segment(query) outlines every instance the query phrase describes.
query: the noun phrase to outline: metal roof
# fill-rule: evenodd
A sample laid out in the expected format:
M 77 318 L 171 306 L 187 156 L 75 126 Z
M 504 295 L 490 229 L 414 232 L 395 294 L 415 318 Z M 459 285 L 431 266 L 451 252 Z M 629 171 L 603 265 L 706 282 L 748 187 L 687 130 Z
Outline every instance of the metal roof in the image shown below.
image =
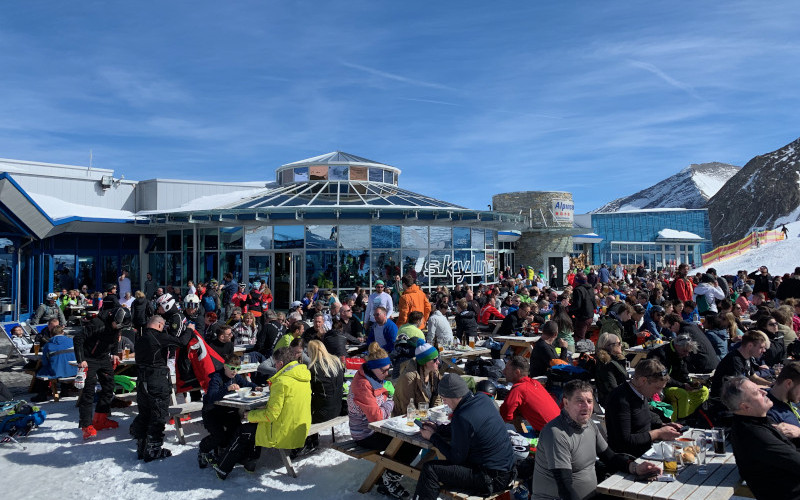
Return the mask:
M 396 168 L 389 165 L 378 162 L 340 151 L 336 151 L 283 165 L 278 168 L 308 165 L 337 164 L 350 164 Z

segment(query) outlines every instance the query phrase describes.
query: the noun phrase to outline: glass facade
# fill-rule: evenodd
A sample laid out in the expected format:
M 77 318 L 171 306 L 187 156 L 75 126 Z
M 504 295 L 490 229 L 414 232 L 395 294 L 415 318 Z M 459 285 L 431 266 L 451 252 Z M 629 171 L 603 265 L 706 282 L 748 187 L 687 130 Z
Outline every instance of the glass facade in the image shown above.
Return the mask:
M 593 263 L 598 265 L 602 263 L 613 264 L 619 263 L 631 265 L 643 263 L 646 268 L 653 269 L 685 263 L 691 266 L 700 266 L 702 262 L 701 254 L 712 250 L 710 226 L 707 209 L 690 209 L 688 210 L 665 210 L 593 214 L 591 218 L 593 232 L 603 237 L 603 241 L 593 245 Z M 667 229 L 689 232 L 700 236 L 703 240 L 660 239 L 658 232 Z

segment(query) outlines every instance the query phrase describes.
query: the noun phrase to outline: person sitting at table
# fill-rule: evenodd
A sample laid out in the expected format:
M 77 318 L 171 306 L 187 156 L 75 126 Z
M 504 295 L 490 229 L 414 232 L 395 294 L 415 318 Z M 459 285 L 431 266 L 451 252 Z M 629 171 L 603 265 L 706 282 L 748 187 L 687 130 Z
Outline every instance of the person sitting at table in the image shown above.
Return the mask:
M 546 321 L 541 329 L 541 338 L 534 344 L 530 359 L 530 377 L 546 375 L 548 368 L 553 365 L 553 360 L 560 360 L 566 363 L 568 359 L 567 341 L 558 338 L 558 324 L 554 321 Z M 556 346 L 560 348 L 560 354 L 556 350 Z
M 748 330 L 743 336 L 738 346 L 730 350 L 726 356 L 719 363 L 711 379 L 710 399 L 719 400 L 724 381 L 727 377 L 742 376 L 746 377 L 758 385 L 767 386 L 772 385 L 769 381 L 756 375 L 751 358 L 759 357 L 765 352 L 769 345 L 769 341 L 764 333 L 756 330 Z
M 329 330 L 325 324 L 325 316 L 322 312 L 314 314 L 312 318 L 312 326 L 303 332 L 302 338 L 307 345 L 312 340 L 323 340 L 325 333 Z
M 34 342 L 38 342 L 42 346 L 48 342 L 53 335 L 52 332 L 55 327 L 60 326 L 64 326 L 64 322 L 62 324 L 58 318 L 53 318 L 48 321 L 46 326 L 40 331 L 36 334 L 34 338 Z
M 391 362 L 388 354 L 376 341 L 369 345 L 365 362 L 355 375 L 351 384 L 347 400 L 350 432 L 353 438 L 360 447 L 384 451 L 393 439 L 388 435 L 375 432 L 369 427 L 369 423 L 380 421 L 391 417 L 395 402 L 390 398 L 384 382 L 391 371 Z M 378 489 L 379 493 L 396 498 L 406 498 L 409 494 L 400 483 L 402 475 L 387 469 L 383 474 Z M 405 464 L 410 464 L 419 453 L 419 447 L 404 443 L 395 454 L 394 459 Z
M 404 334 L 413 341 L 420 340 L 425 341 L 425 334 L 422 332 L 421 327 L 423 323 L 423 313 L 419 311 L 411 311 L 407 316 L 407 322 L 398 328 L 398 336 Z
M 297 321 L 289 325 L 286 332 L 277 342 L 275 346 L 276 350 L 282 347 L 288 347 L 294 339 L 298 338 L 302 338 L 305 328 L 305 324 L 301 321 Z
M 231 327 L 225 324 L 218 324 L 214 330 L 210 330 L 206 337 L 208 345 L 218 353 L 223 359 L 229 355 L 234 353 L 233 335 Z
M 479 326 L 486 330 L 492 331 L 494 327 L 488 323 L 497 319 L 501 320 L 506 317 L 496 308 L 490 294 L 489 298 L 483 306 L 480 311 L 478 319 Z
M 463 345 L 468 345 L 470 337 L 476 336 L 478 331 L 477 316 L 469 307 L 469 302 L 463 298 L 457 301 L 456 304 L 457 310 L 455 319 L 456 325 L 456 337 Z
M 250 345 L 254 345 L 257 339 L 258 333 L 260 329 L 252 313 L 249 312 L 242 315 L 241 320 L 235 323 L 232 328 L 236 344 L 239 345 L 245 344 Z
M 324 422 L 337 417 L 342 413 L 342 406 L 344 375 L 344 366 L 338 356 L 328 352 L 324 344 L 317 340 L 312 340 L 308 345 L 308 352 L 311 361 L 308 366 L 311 376 L 311 410 L 312 424 Z M 310 452 L 319 446 L 319 434 L 313 434 L 306 439 L 305 445 L 300 453 Z
M 416 404 L 425 403 L 432 407 L 442 404 L 438 392 L 438 386 L 440 378 L 439 368 L 440 364 L 439 353 L 437 349 L 423 340 L 416 338 L 416 347 L 414 353 L 414 359 L 408 363 L 414 368 L 409 367 L 394 383 L 395 391 L 394 396 L 394 408 L 392 413 L 394 416 L 405 415 L 409 402 L 413 398 Z
M 615 388 L 608 397 L 605 416 L 609 445 L 616 451 L 638 457 L 648 450 L 654 441 L 671 440 L 680 436 L 680 426 L 674 423 L 664 424 L 655 412 L 651 411 L 649 403 L 653 396 L 663 390 L 670 376 L 663 364 L 655 359 L 645 359 L 637 364 L 632 380 Z
M 614 451 L 608 444 L 592 419 L 594 402 L 592 385 L 587 381 L 573 380 L 565 385 L 563 395 L 563 411 L 546 425 L 540 434 L 537 447 L 536 462 L 531 487 L 532 499 L 550 499 L 581 500 L 594 497 L 598 481 L 595 467 L 596 457 L 612 469 L 646 477 L 658 474 L 659 466 L 649 462 L 637 463 L 628 456 Z
M 234 436 L 228 449 L 214 469 L 219 479 L 226 479 L 236 463 L 243 463 L 246 470 L 253 472 L 260 454 L 260 448 L 296 449 L 303 446 L 311 423 L 311 375 L 307 367 L 293 359 L 294 354 L 289 350 L 278 350 L 277 360 L 279 371 L 270 380 L 270 396 L 265 408 L 247 412 L 248 422 L 240 426 Z
M 528 377 L 529 367 L 528 361 L 523 356 L 515 356 L 507 362 L 503 372 L 507 382 L 513 385 L 500 408 L 500 414 L 504 421 L 513 423 L 516 429 L 523 434 L 527 434 L 528 430 L 522 421 L 526 420 L 537 433 L 541 431 L 545 424 L 557 416 L 560 410 L 554 399 L 539 382 Z
M 30 338 L 25 332 L 22 326 L 16 325 L 11 329 L 10 333 L 12 342 L 20 353 L 26 354 L 30 352 L 33 347 L 33 342 Z
M 212 311 L 213 312 L 207 312 L 203 315 L 204 320 L 203 324 L 197 325 L 196 326 L 197 331 L 206 337 L 207 341 L 214 337 L 217 332 L 217 326 L 218 317 L 216 313 Z
M 473 495 L 488 496 L 508 489 L 513 476 L 515 457 L 506 426 L 497 410 L 494 400 L 482 395 L 472 395 L 462 377 L 448 372 L 439 383 L 439 393 L 445 404 L 453 410 L 450 425 L 438 426 L 430 422 L 425 422 L 420 432 L 421 437 L 428 440 L 445 456 L 445 460 L 434 460 L 424 463 L 413 498 L 421 500 L 436 500 L 441 489 Z
M 773 386 L 768 392 L 768 396 L 773 404 L 766 415 L 769 420 L 782 434 L 788 438 L 800 449 L 800 415 L 798 407 L 800 400 L 800 361 L 793 361 L 786 364 L 781 370 Z
M 244 313 L 240 307 L 232 307 L 230 316 L 225 323 L 233 327 L 242 320 Z
M 664 324 L 674 336 L 685 335 L 689 335 L 693 341 L 697 343 L 697 349 L 687 358 L 687 364 L 691 373 L 710 373 L 715 370 L 719 362 L 713 346 L 701 328 L 696 323 L 683 321 L 678 314 L 673 313 L 664 317 Z
M 800 468 L 800 453 L 792 442 L 770 423 L 766 415 L 773 403 L 758 385 L 744 377 L 733 377 L 726 381 L 721 391 L 722 402 L 734 413 L 730 436 L 736 465 L 742 478 L 746 482 L 757 500 L 795 500 L 800 498 L 800 481 L 797 476 L 797 472 Z
M 365 340 L 364 333 L 362 324 L 357 319 L 353 317 L 353 306 L 346 302 L 340 307 L 340 318 L 342 325 L 342 330 L 347 340 L 348 344 L 353 345 L 361 345 Z
M 427 329 L 426 340 L 430 343 L 437 344 L 441 346 L 448 345 L 453 343 L 453 333 L 451 325 L 447 315 L 449 312 L 449 304 L 446 299 L 440 299 L 436 304 L 433 311 L 428 320 L 427 325 Z
M 250 387 L 256 390 L 260 390 L 257 384 L 249 381 L 242 375 L 238 374 L 241 367 L 241 357 L 237 354 L 231 354 L 225 358 L 224 366 L 219 370 L 211 374 L 207 390 L 203 398 L 203 406 L 202 413 L 203 425 L 209 433 L 199 442 L 198 464 L 201 469 L 218 462 L 216 450 L 226 446 L 230 443 L 235 432 L 241 424 L 241 419 L 238 409 L 230 407 L 217 405 L 216 402 L 221 401 L 227 394 L 235 392 L 242 388 Z
M 636 335 L 629 335 L 624 325 L 627 322 L 631 319 L 633 312 L 632 306 L 624 302 L 616 302 L 608 308 L 607 315 L 600 320 L 600 333 L 610 333 L 615 335 L 629 346 L 636 345 Z
M 262 317 L 265 321 L 263 326 L 259 330 L 256 339 L 256 343 L 255 350 L 267 358 L 271 356 L 274 351 L 275 347 L 280 339 L 286 333 L 286 318 L 284 313 L 275 311 L 271 309 L 266 311 Z
M 626 359 L 623 353 L 621 339 L 617 336 L 610 333 L 602 333 L 599 338 L 597 344 L 596 357 L 598 362 L 595 377 L 598 394 L 598 403 L 604 408 L 607 406 L 609 394 L 618 386 L 630 379 L 626 367 Z
M 515 333 L 522 331 L 525 321 L 527 318 L 531 309 L 531 304 L 526 302 L 522 302 L 517 310 L 508 314 L 503 320 L 498 331 L 498 336 L 512 336 L 517 334 Z
M 684 419 L 690 415 L 704 402 L 708 399 L 709 393 L 708 388 L 696 382 L 690 381 L 688 365 L 686 361 L 690 355 L 697 350 L 697 345 L 688 334 L 680 334 L 669 343 L 650 351 L 646 357 L 653 359 L 657 359 L 666 367 L 669 377 L 664 394 L 664 401 L 672 405 L 674 410 L 671 420 Z
M 381 348 L 389 352 L 394 351 L 394 343 L 396 339 L 398 331 L 398 327 L 387 315 L 387 309 L 381 306 L 374 307 L 373 317 L 374 321 L 371 321 L 368 329 L 367 340 L 368 343 L 377 342 Z
M 77 367 L 69 363 L 76 361 L 73 340 L 63 334 L 64 328 L 60 325 L 54 327 L 51 332 L 52 336 L 49 342 L 41 347 L 39 367 L 34 382 L 34 390 L 37 394 L 31 398 L 31 402 L 40 402 L 47 401 L 51 396 L 50 383 L 37 377 L 47 377 L 51 379 L 74 377 L 77 373 Z M 73 385 L 56 381 L 54 382 L 60 386 L 61 397 L 78 391 L 72 391 Z

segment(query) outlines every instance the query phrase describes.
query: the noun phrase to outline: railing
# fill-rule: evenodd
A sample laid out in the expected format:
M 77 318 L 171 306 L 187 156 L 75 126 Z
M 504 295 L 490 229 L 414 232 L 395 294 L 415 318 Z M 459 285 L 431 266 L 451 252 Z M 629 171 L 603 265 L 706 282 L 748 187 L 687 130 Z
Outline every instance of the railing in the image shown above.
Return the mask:
M 751 249 L 759 247 L 762 244 L 771 243 L 783 240 L 784 236 L 780 230 L 767 230 L 763 231 L 754 231 L 743 238 L 737 241 L 716 248 L 710 252 L 702 254 L 702 260 L 703 266 L 707 266 L 713 263 L 724 261 L 745 253 Z

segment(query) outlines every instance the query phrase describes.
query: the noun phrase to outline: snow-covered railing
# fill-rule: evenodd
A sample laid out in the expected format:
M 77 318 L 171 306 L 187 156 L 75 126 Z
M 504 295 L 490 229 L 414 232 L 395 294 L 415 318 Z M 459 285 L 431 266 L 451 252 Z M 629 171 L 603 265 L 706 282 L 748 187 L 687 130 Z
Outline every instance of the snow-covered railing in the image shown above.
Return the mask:
M 702 254 L 702 262 L 703 266 L 707 266 L 713 263 L 726 260 L 748 252 L 751 248 L 756 248 L 763 244 L 776 242 L 784 239 L 784 236 L 780 230 L 767 230 L 763 231 L 754 231 L 743 238 L 737 241 L 716 248 L 709 252 Z

